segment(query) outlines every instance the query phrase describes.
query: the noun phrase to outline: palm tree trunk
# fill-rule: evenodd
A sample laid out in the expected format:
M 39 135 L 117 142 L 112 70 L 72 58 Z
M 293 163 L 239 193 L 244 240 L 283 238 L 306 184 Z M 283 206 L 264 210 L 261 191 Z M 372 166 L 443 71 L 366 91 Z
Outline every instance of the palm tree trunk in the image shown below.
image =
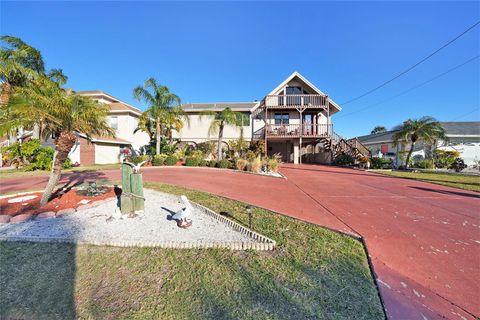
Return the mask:
M 222 148 L 223 132 L 224 126 L 222 122 L 219 127 L 219 131 L 217 151 L 218 153 L 217 158 L 218 156 L 218 161 L 222 160 Z
M 412 142 L 411 145 L 410 149 L 407 155 L 406 161 L 405 168 L 408 168 L 409 166 L 409 161 L 414 149 L 414 146 L 415 142 Z
M 161 139 L 160 124 L 160 120 L 158 117 L 156 120 L 156 153 L 157 155 L 160 154 L 160 145 Z
M 74 133 L 70 131 L 65 131 L 60 133 L 59 137 L 55 141 L 56 148 L 53 161 L 52 170 L 50 175 L 49 180 L 43 194 L 40 204 L 45 205 L 49 200 L 61 176 L 61 172 L 65 161 L 68 157 L 68 155 L 74 145 L 76 141 L 76 137 Z

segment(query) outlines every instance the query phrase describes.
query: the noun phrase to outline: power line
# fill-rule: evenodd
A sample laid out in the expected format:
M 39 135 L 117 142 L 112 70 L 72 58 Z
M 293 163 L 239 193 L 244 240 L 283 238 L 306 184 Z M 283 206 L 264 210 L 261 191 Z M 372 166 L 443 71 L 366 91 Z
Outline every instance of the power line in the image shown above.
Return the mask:
M 480 57 L 480 55 L 476 55 L 478 56 L 473 57 L 462 63 L 440 74 L 439 74 L 432 78 L 412 87 L 400 93 L 379 102 L 351 112 L 337 116 L 337 119 L 357 113 L 374 107 L 389 101 L 403 95 L 407 93 L 423 86 L 459 68 L 471 62 Z
M 421 60 L 400 73 L 395 76 L 389 80 L 384 82 L 376 87 L 360 95 L 345 102 L 340 104 L 341 105 L 345 105 L 361 98 L 381 88 L 407 73 L 419 65 L 424 62 L 437 53 L 454 42 L 455 41 L 474 28 L 480 24 L 480 20 L 473 25 L 451 40 L 430 54 Z
M 472 110 L 467 113 L 461 115 L 457 117 L 450 120 L 450 121 L 454 121 L 464 117 L 471 114 L 479 111 L 480 109 L 480 107 L 476 107 L 476 108 Z

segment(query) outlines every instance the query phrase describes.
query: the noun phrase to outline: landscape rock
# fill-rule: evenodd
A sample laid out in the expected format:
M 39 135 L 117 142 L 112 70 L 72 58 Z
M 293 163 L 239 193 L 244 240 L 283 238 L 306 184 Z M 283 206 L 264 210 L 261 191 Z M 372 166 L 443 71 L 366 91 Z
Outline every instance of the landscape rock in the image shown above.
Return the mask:
M 17 223 L 29 221 L 31 218 L 32 220 L 32 214 L 21 214 L 16 216 L 15 216 L 10 219 L 10 223 Z
M 56 214 L 57 217 L 59 217 L 70 214 L 74 213 L 76 210 L 73 208 L 66 208 L 68 209 L 63 209 L 58 211 Z
M 36 219 L 54 218 L 55 218 L 56 214 L 54 211 L 46 211 L 48 212 L 43 212 L 38 214 L 37 216 L 36 214 Z
M 0 215 L 0 224 L 4 224 L 9 222 L 11 218 L 11 216 L 9 215 Z

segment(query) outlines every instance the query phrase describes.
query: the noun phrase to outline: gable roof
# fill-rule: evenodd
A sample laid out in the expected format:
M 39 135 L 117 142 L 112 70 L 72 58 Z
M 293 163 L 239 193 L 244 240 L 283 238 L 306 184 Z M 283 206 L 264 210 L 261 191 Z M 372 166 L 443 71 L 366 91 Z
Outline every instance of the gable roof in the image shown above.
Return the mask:
M 298 72 L 296 71 L 295 71 L 275 88 L 266 95 L 275 95 L 281 89 L 294 79 L 297 78 L 302 82 L 306 84 L 309 88 L 317 94 L 327 96 L 327 95 L 310 82 Z M 336 102 L 329 98 L 329 103 L 330 107 L 336 108 L 336 112 L 331 112 L 331 114 L 333 114 L 342 110 L 342 109 Z
M 94 90 L 92 91 L 81 91 L 75 92 L 78 94 L 84 96 L 100 96 L 107 99 L 106 100 L 111 100 L 111 103 L 109 104 L 112 111 L 117 112 L 121 111 L 125 111 L 133 113 L 137 115 L 141 115 L 142 111 L 139 109 L 129 104 L 124 102 L 117 98 L 100 90 Z
M 480 121 L 474 121 L 472 122 L 440 122 L 442 126 L 445 130 L 448 137 L 469 136 L 476 136 L 480 137 Z M 393 135 L 399 130 L 392 130 L 387 132 L 365 135 L 356 138 L 364 144 L 386 143 L 393 141 Z

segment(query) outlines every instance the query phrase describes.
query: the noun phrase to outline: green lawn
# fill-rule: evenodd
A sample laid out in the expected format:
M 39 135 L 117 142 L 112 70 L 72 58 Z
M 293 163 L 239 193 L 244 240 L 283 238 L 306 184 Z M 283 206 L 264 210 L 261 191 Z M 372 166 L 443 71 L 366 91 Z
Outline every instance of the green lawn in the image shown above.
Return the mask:
M 469 176 L 457 174 L 429 173 L 431 172 L 405 172 L 399 171 L 377 170 L 369 170 L 372 172 L 392 176 L 410 179 L 423 181 L 432 183 L 454 187 L 461 189 L 473 191 L 480 192 L 480 176 Z
M 7 169 L 3 170 L 0 170 L 0 178 L 9 178 L 31 176 L 48 176 L 50 173 L 50 171 L 26 171 L 22 169 Z M 75 167 L 68 169 L 61 170 L 65 173 L 70 172 L 89 171 L 102 170 L 119 169 L 121 164 L 105 164 L 103 165 L 97 165 L 85 166 Z
M 261 209 L 254 209 L 254 229 L 277 241 L 278 249 L 272 252 L 234 251 L 219 249 L 196 249 L 181 250 L 150 248 L 121 248 L 102 246 L 77 246 L 65 244 L 41 244 L 0 242 L 0 318 L 25 318 L 66 319 L 70 318 L 113 319 L 119 318 L 154 319 L 383 319 L 384 315 L 375 285 L 372 279 L 363 245 L 358 240 L 322 228 Z M 148 183 L 147 187 L 178 195 L 185 194 L 191 199 L 220 212 L 226 212 L 235 220 L 245 224 L 247 220 L 244 204 L 209 194 L 166 185 Z

